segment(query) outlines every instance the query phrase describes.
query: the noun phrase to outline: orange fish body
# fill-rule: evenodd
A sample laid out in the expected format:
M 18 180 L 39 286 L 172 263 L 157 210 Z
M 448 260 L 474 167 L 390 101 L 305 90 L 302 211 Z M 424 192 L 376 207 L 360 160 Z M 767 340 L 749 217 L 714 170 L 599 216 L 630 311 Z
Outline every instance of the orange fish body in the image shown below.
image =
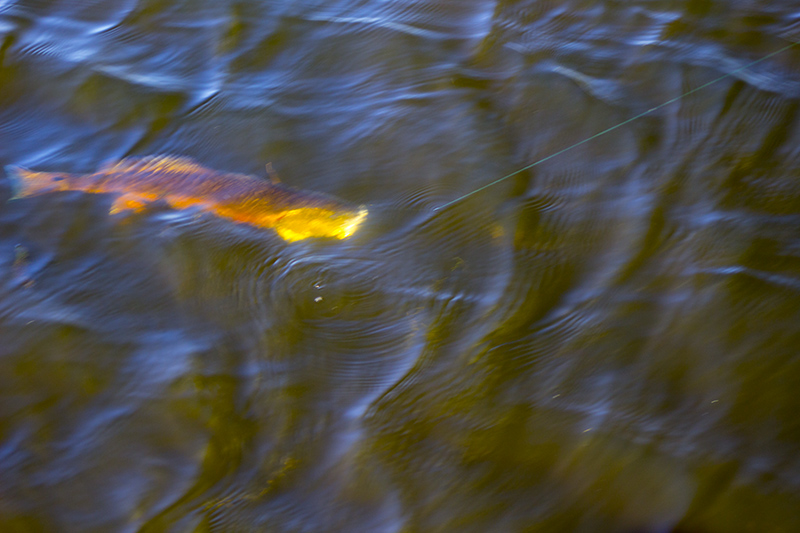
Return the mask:
M 152 201 L 162 201 L 176 209 L 195 207 L 234 221 L 264 228 L 272 228 L 286 241 L 295 241 L 311 237 L 329 237 L 343 239 L 353 234 L 367 215 L 366 208 L 353 206 L 327 195 L 300 190 L 247 175 L 219 172 L 205 167 L 188 158 L 164 156 L 128 158 L 104 167 L 92 174 L 76 175 L 46 172 L 36 172 L 17 167 L 9 168 L 8 174 L 15 186 L 15 198 L 24 197 L 56 191 L 77 191 L 117 195 L 111 209 L 112 214 L 129 210 L 139 210 Z

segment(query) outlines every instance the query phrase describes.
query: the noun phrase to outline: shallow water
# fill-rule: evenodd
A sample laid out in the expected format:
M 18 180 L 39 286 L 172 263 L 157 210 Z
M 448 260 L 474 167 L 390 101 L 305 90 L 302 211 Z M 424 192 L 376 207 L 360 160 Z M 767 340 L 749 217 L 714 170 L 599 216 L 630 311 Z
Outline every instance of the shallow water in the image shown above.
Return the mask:
M 798 122 L 800 46 L 792 48 L 441 210 L 447 202 L 800 40 L 800 13 L 793 1 L 555 1 L 89 1 L 0 1 L 0 165 L 88 173 L 108 161 L 141 154 L 182 154 L 216 169 L 261 175 L 270 161 L 286 183 L 370 206 L 366 224 L 350 240 L 286 243 L 274 234 L 198 213 L 154 207 L 140 214 L 109 218 L 110 197 L 67 192 L 9 201 L 0 207 L 0 531 L 62 531 L 678 532 L 687 533 L 800 531 L 800 161 Z

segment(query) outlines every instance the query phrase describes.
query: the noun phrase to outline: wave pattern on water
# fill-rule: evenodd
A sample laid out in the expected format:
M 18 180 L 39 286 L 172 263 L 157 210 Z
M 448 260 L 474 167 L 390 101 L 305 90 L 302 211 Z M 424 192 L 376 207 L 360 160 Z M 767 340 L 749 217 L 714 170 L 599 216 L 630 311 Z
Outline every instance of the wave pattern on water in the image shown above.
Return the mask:
M 800 48 L 794 48 L 466 199 L 448 202 L 798 40 L 798 17 L 793 2 L 589 2 L 444 0 L 297 2 L 132 0 L 118 3 L 51 1 L 4 2 L 0 7 L 0 163 L 83 173 L 127 155 L 162 153 L 190 156 L 214 168 L 268 177 L 263 166 L 270 161 L 284 182 L 369 205 L 370 217 L 354 236 L 342 242 L 285 243 L 275 235 L 192 211 L 172 211 L 158 205 L 121 219 L 108 218 L 108 196 L 59 193 L 5 202 L 0 216 L 0 531 L 494 531 L 729 532 L 799 530 L 800 481 L 797 348 L 800 344 L 800 192 L 797 119 Z

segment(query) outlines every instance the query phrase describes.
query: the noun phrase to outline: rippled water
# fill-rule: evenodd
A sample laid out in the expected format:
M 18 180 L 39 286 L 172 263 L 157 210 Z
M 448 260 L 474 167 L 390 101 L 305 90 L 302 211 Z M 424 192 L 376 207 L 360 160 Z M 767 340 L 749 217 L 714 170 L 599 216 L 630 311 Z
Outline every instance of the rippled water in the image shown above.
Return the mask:
M 597 2 L 431 0 L 357 1 L 6 0 L 0 2 L 0 164 L 89 173 L 108 161 L 145 153 L 190 156 L 208 167 L 263 176 L 267 161 L 293 186 L 329 193 L 371 209 L 367 223 L 349 240 L 285 242 L 274 234 L 195 212 L 154 208 L 124 218 L 109 217 L 110 196 L 63 192 L 7 202 L 0 207 L 0 531 L 59 531 L 660 532 L 703 533 L 800 531 L 800 157 L 798 124 L 800 46 L 787 50 L 457 203 L 436 209 L 473 190 L 800 40 L 800 13 L 795 2 L 717 0 Z

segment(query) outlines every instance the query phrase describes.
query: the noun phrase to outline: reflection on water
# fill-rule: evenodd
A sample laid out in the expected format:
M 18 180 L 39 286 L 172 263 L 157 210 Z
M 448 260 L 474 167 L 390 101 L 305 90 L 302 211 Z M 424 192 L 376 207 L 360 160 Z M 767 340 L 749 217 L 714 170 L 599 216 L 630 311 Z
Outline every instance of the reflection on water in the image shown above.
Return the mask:
M 370 215 L 349 239 L 286 242 L 274 233 L 159 204 L 120 219 L 107 216 L 115 198 L 64 191 L 2 203 L 0 221 L 0 531 L 464 531 L 759 532 L 800 530 L 800 399 L 800 153 L 797 144 L 800 47 L 794 48 L 442 210 L 436 207 L 799 40 L 796 7 L 792 2 L 584 2 L 412 0 L 389 2 L 182 2 L 171 0 L 78 3 L 50 0 L 0 3 L 0 164 L 83 174 L 127 156 L 159 153 L 192 157 L 207 167 L 265 177 L 264 165 L 271 161 L 286 184 L 367 205 Z

